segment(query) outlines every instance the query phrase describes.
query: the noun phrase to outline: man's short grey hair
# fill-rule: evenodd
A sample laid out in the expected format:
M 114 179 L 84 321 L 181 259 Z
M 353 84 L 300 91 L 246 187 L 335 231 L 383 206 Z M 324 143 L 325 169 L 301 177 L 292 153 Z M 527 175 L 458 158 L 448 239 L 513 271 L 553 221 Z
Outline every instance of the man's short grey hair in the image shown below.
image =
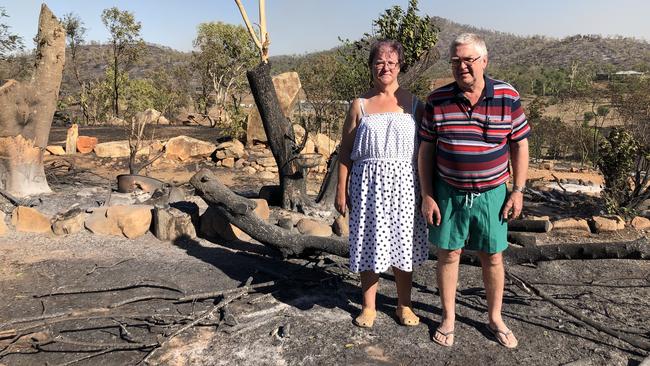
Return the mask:
M 485 42 L 479 35 L 472 33 L 463 33 L 455 38 L 452 42 L 450 46 L 450 54 L 454 52 L 456 47 L 460 45 L 470 45 L 470 44 L 474 45 L 480 56 L 486 56 L 488 53 L 487 47 Z

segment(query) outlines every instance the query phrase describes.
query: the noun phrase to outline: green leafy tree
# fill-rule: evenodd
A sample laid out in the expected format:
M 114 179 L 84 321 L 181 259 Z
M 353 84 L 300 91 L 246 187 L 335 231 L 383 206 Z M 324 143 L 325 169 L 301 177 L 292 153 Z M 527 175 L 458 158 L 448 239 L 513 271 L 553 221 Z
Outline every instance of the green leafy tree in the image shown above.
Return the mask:
M 257 64 L 258 50 L 244 27 L 220 22 L 212 22 L 199 24 L 194 44 L 195 48 L 193 63 L 194 69 L 198 71 L 202 90 L 198 104 L 207 117 L 212 106 L 216 107 L 218 112 L 217 119 L 211 124 L 224 126 L 231 123 L 240 124 L 242 118 L 239 108 L 239 101 L 246 85 L 245 71 Z
M 126 70 L 131 63 L 138 59 L 142 52 L 144 43 L 140 36 L 141 23 L 135 20 L 134 16 L 131 12 L 119 10 L 116 6 L 103 11 L 101 17 L 103 23 L 110 33 L 110 41 L 112 48 L 112 69 L 114 70 L 112 83 L 113 91 L 112 102 L 113 112 L 117 118 L 120 112 L 119 106 L 120 92 L 120 87 L 119 78 Z
M 23 44 L 22 42 L 22 38 L 10 32 L 10 27 L 3 22 L 1 18 L 9 17 L 4 7 L 0 7 L 0 60 L 5 59 L 6 55 L 11 52 L 22 48 Z

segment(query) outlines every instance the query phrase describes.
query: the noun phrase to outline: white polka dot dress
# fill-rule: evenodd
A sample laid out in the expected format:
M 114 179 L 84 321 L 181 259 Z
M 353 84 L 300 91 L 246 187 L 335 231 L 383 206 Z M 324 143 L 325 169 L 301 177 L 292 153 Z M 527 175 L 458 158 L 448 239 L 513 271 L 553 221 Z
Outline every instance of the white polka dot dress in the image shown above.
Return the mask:
M 354 145 L 351 155 L 353 163 L 350 179 L 349 196 L 351 209 L 350 216 L 350 270 L 354 272 L 369 271 L 380 273 L 392 266 L 408 272 L 428 258 L 428 248 L 425 222 L 420 212 L 420 196 L 417 172 L 417 126 L 412 114 L 391 112 L 365 115 L 362 98 L 361 103 L 362 117 L 357 128 Z

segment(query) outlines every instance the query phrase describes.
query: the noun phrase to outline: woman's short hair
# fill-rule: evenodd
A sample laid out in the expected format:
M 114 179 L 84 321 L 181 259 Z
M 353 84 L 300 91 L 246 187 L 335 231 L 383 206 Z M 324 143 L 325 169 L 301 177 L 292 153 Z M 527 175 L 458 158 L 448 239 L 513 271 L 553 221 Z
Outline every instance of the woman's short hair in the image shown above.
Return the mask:
M 388 39 L 380 39 L 373 43 L 370 49 L 368 64 L 369 67 L 373 67 L 373 64 L 379 52 L 382 47 L 387 47 L 394 51 L 397 54 L 398 58 L 399 65 L 402 66 L 404 61 L 404 50 L 402 45 L 399 41 Z
M 456 47 L 460 45 L 474 45 L 476 49 L 480 56 L 486 56 L 488 53 L 487 47 L 485 42 L 479 35 L 472 33 L 463 33 L 458 36 L 451 42 L 450 47 L 450 55 L 454 52 Z

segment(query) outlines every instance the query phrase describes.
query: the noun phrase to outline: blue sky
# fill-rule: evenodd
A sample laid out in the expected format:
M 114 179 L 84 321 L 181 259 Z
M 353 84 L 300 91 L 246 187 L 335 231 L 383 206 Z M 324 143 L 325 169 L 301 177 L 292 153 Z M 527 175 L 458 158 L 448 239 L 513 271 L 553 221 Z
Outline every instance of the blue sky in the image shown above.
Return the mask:
M 460 1 L 420 0 L 419 6 L 422 14 L 442 17 L 464 24 L 521 35 L 539 34 L 554 37 L 561 37 L 577 34 L 623 35 L 650 41 L 650 25 L 647 20 L 650 13 L 650 0 L 550 0 L 538 1 L 522 0 L 480 1 L 470 0 Z M 385 9 L 395 5 L 407 7 L 409 0 L 267 0 L 267 26 L 271 40 L 271 55 L 288 54 L 299 54 L 326 49 L 339 45 L 338 37 L 356 39 L 372 29 L 372 21 Z M 100 19 L 101 10 L 114 6 L 133 12 L 142 25 L 142 35 L 145 41 L 167 46 L 184 51 L 191 50 L 197 26 L 201 22 L 220 21 L 236 24 L 244 24 L 233 0 L 52 0 L 46 3 L 58 17 L 71 11 L 80 16 L 88 29 L 87 39 L 106 42 L 108 35 Z M 5 0 L 0 5 L 5 8 L 10 17 L 1 20 L 11 27 L 11 31 L 22 36 L 29 47 L 37 29 L 37 19 L 41 2 L 33 0 Z M 257 1 L 243 0 L 249 16 L 256 23 L 258 18 Z

